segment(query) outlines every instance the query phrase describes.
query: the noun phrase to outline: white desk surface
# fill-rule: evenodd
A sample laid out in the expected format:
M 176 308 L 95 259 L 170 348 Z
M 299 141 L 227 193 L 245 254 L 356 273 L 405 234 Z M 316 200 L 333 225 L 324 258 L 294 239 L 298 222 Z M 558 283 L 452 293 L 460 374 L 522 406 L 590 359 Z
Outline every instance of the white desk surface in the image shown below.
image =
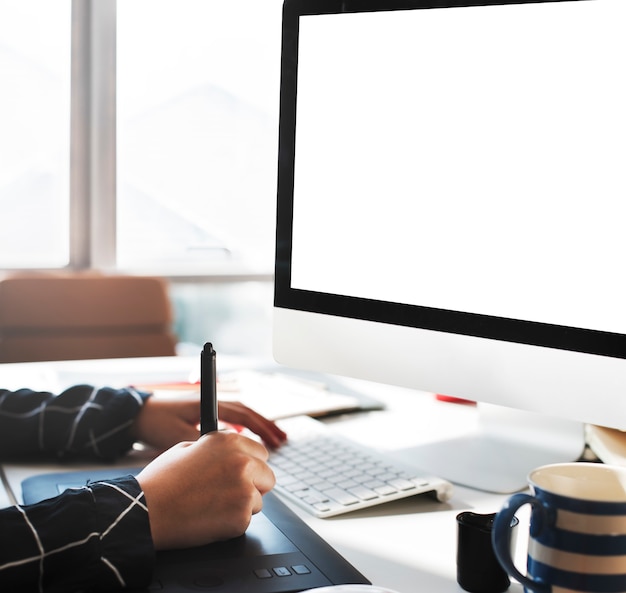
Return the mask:
M 415 497 L 328 519 L 316 519 L 296 507 L 290 506 L 298 515 L 374 584 L 387 587 L 402 593 L 433 592 L 463 592 L 456 580 L 456 547 L 457 535 L 456 514 L 468 510 L 479 513 L 490 513 L 499 510 L 506 497 L 455 486 L 451 500 L 446 503 L 439 503 L 427 497 Z M 337 432 L 370 446 L 391 451 L 458 434 L 471 428 L 476 423 L 476 410 L 471 406 L 439 402 L 430 394 L 361 382 L 350 382 L 351 387 L 360 389 L 384 402 L 387 410 L 341 416 L 325 420 Z M 0 385 L 4 388 L 28 387 L 55 390 L 72 383 L 86 382 L 116 385 L 144 382 L 186 380 L 190 372 L 197 372 L 197 360 L 182 357 L 160 359 L 138 359 L 52 363 L 0 364 Z M 21 495 L 20 483 L 24 478 L 37 473 L 89 468 L 85 465 L 25 465 L 3 464 L 4 476 L 19 503 Z M 116 464 L 121 467 L 140 464 L 146 457 L 134 452 L 135 458 L 124 458 Z M 0 489 L 0 504 L 7 505 L 12 502 L 4 489 Z M 241 361 L 219 359 L 223 366 L 231 365 L 234 369 Z M 524 589 L 515 582 L 509 591 L 519 593 Z M 518 556 L 523 563 L 523 550 L 518 549 Z

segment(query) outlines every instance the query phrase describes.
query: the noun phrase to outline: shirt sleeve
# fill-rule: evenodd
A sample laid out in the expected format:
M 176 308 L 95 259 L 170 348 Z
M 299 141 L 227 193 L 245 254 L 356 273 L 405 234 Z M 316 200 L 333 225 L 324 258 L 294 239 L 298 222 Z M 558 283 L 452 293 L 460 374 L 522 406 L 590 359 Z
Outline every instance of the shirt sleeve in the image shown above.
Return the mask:
M 155 556 L 144 495 L 138 482 L 131 476 L 89 484 L 81 489 L 67 491 L 59 496 L 33 505 L 0 509 L 0 591 L 12 591 L 45 593 L 58 592 L 89 592 L 114 591 L 124 588 L 146 588 L 150 583 L 154 568 Z
M 76 385 L 57 395 L 25 389 L 16 391 L 0 390 L 0 457 L 4 458 L 16 456 L 53 456 L 59 458 L 85 457 L 106 460 L 116 459 L 130 450 L 134 440 L 130 430 L 136 417 L 149 394 L 129 388 L 117 389 L 84 385 Z

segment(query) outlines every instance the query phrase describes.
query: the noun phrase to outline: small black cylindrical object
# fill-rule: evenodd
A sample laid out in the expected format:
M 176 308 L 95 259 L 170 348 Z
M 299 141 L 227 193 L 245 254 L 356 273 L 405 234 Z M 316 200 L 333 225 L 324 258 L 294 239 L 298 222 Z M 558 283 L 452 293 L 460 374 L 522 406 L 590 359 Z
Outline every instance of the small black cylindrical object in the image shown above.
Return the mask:
M 464 512 L 457 515 L 458 534 L 457 551 L 457 582 L 465 590 L 471 593 L 502 593 L 510 587 L 510 579 L 499 563 L 493 551 L 491 533 L 495 513 L 483 515 L 471 512 Z

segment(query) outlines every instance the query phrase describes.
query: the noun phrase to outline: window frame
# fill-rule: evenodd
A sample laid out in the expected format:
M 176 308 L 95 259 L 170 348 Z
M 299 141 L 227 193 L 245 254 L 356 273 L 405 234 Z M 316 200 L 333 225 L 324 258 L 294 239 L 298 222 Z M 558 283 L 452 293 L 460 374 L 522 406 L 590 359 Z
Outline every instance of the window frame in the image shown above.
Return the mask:
M 242 261 L 213 264 L 209 262 L 192 267 L 182 266 L 178 270 L 155 266 L 150 268 L 122 269 L 116 263 L 116 204 L 117 198 L 116 149 L 116 38 L 117 0 L 72 0 L 71 13 L 71 83 L 70 106 L 69 237 L 69 262 L 62 270 L 82 270 L 95 269 L 106 272 L 158 275 L 172 280 L 185 282 L 206 280 L 225 282 L 269 280 L 273 279 L 273 270 L 254 269 Z
M 116 165 L 115 132 L 116 128 L 115 107 L 115 34 L 116 0 L 72 0 L 72 56 L 70 188 L 70 255 L 68 267 L 72 269 L 103 268 L 115 268 Z

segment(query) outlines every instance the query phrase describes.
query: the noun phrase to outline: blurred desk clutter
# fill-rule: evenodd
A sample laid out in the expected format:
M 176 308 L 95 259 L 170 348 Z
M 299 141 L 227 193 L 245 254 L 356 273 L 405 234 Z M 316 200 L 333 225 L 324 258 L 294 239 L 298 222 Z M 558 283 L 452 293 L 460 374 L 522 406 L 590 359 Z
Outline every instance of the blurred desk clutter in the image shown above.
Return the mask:
M 605 463 L 626 466 L 626 431 L 593 425 L 586 425 L 586 439 L 589 447 L 599 460 Z
M 380 400 L 360 391 L 338 377 L 283 368 L 274 363 L 262 361 L 247 362 L 237 356 L 220 355 L 218 374 L 218 395 L 221 400 L 240 401 L 272 420 L 304 414 L 317 417 L 350 412 L 381 409 L 384 405 Z M 0 383 L 3 388 L 18 389 L 25 386 L 22 380 L 28 367 L 29 388 L 55 392 L 82 382 L 103 386 L 122 387 L 130 385 L 162 395 L 180 392 L 199 391 L 199 356 L 121 358 L 113 364 L 105 359 L 12 364 L 0 365 Z
M 229 401 L 238 401 L 252 408 L 269 419 L 276 420 L 301 415 L 320 417 L 359 411 L 382 409 L 382 403 L 355 390 L 337 378 L 317 373 L 298 372 L 291 369 L 283 369 L 270 365 L 262 367 L 218 372 L 217 390 L 220 400 Z M 150 391 L 157 395 L 198 390 L 198 382 L 192 374 L 188 382 L 134 384 L 135 387 Z

